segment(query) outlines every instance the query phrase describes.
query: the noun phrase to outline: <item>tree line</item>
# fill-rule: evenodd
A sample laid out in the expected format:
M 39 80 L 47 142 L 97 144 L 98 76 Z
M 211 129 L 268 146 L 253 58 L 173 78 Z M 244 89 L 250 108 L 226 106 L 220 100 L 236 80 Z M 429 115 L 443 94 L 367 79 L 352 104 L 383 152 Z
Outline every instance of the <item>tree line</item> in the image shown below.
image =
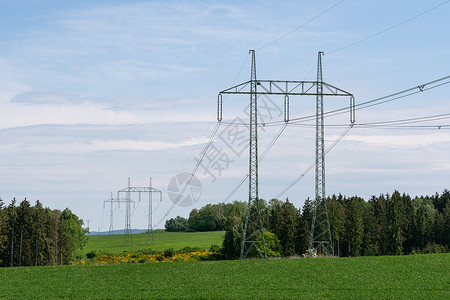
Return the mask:
M 391 194 L 383 194 L 377 197 L 373 196 L 367 201 L 360 197 L 347 197 L 340 195 L 329 196 L 326 200 L 335 256 L 387 255 L 395 255 L 417 253 L 448 252 L 450 248 L 450 193 L 447 189 L 441 194 L 411 198 L 408 194 L 402 194 L 397 191 Z M 313 201 L 307 198 L 302 207 L 297 209 L 287 198 L 284 202 L 274 198 L 268 202 L 260 199 L 260 205 L 262 212 L 263 227 L 269 232 L 274 234 L 281 246 L 283 256 L 300 255 L 306 253 L 308 247 L 313 213 Z M 166 221 L 166 231 L 198 231 L 225 230 L 225 236 L 222 249 L 224 256 L 231 259 L 239 256 L 241 238 L 246 209 L 246 203 L 242 202 L 209 204 L 199 209 L 193 209 L 187 219 L 179 216 Z
M 67 264 L 71 262 L 74 256 L 76 250 L 86 244 L 87 240 L 84 229 L 82 228 L 83 222 L 67 208 L 63 211 L 46 208 L 38 201 L 33 207 L 29 201 L 25 199 L 18 205 L 15 199 L 6 207 L 4 203 L 0 198 L 0 267 L 29 266 L 39 266 L 63 264 Z

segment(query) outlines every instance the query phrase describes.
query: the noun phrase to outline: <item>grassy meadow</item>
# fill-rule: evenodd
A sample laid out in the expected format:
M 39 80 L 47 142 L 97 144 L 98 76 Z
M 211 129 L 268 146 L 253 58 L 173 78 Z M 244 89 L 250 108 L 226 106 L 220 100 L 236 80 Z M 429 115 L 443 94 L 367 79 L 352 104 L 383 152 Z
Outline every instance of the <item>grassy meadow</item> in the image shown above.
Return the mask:
M 41 298 L 46 299 L 60 298 L 83 299 L 156 299 L 165 298 L 240 299 L 245 298 L 280 299 L 350 299 L 450 299 L 450 254 L 431 254 L 424 255 L 340 258 L 292 259 L 247 260 L 241 261 L 213 261 L 166 263 L 133 263 L 113 265 L 101 265 L 7 268 L 0 269 L 0 277 L 2 281 L 0 288 L 0 298 L 15 299 Z
M 187 246 L 205 249 L 210 248 L 211 245 L 215 244 L 221 246 L 224 235 L 224 231 L 198 232 L 167 232 L 160 230 L 154 231 L 154 243 L 152 243 L 151 235 L 149 236 L 145 233 L 131 235 L 132 237 L 132 243 L 125 244 L 126 236 L 122 234 L 116 235 L 91 235 L 87 245 L 78 253 L 82 256 L 91 251 L 111 253 L 120 253 L 124 251 L 131 252 L 150 248 L 156 251 L 162 251 L 166 249 L 172 248 L 176 250 L 181 249 Z

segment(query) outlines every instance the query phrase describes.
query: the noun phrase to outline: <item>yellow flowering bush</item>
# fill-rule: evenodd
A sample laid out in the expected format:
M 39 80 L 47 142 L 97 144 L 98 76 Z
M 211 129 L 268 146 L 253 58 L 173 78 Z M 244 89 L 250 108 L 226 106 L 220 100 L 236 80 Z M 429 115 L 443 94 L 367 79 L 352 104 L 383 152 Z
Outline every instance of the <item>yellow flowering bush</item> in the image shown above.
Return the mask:
M 217 253 L 209 250 L 201 250 L 185 253 L 177 253 L 173 255 L 168 257 L 163 254 L 165 253 L 149 254 L 139 254 L 133 253 L 119 254 L 111 254 L 101 255 L 94 258 L 93 263 L 98 265 L 105 264 L 137 263 L 146 263 L 169 262 L 176 262 L 195 261 L 206 260 L 212 255 Z M 80 265 L 84 265 L 86 261 L 79 261 L 73 264 Z

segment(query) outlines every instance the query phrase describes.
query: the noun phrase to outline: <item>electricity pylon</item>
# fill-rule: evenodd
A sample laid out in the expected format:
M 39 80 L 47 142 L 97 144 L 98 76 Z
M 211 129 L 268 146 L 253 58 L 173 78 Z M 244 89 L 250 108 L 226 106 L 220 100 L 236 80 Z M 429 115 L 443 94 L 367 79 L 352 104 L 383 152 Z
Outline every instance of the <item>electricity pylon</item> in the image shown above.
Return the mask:
M 323 52 L 318 52 L 317 75 L 317 84 L 316 107 L 316 149 L 315 172 L 315 198 L 313 208 L 313 215 L 311 225 L 310 237 L 307 255 L 310 257 L 317 253 L 332 256 L 334 256 L 334 250 L 333 246 L 329 220 L 326 204 L 325 187 L 325 164 L 324 141 L 324 130 L 323 107 L 323 87 L 322 64 L 322 59 Z
M 132 234 L 131 223 L 131 202 L 135 203 L 131 199 L 131 193 L 138 193 L 139 197 L 139 201 L 141 201 L 141 193 L 149 193 L 149 211 L 148 220 L 147 237 L 146 244 L 149 240 L 151 234 L 152 242 L 154 244 L 153 227 L 153 220 L 152 193 L 156 192 L 160 194 L 160 203 L 162 200 L 162 192 L 152 187 L 151 178 L 150 179 L 149 187 L 132 187 L 130 183 L 130 179 L 128 176 L 128 187 L 122 189 L 118 191 L 118 200 L 120 193 L 126 193 L 125 201 L 126 205 L 125 222 L 125 235 L 126 239 L 125 241 L 125 245 L 132 245 L 132 237 L 131 232 Z
M 261 214 L 260 203 L 258 196 L 258 150 L 257 127 L 257 93 L 256 70 L 255 50 L 249 50 L 252 55 L 251 71 L 250 94 L 250 131 L 249 154 L 249 196 L 241 245 L 240 259 L 244 259 L 246 257 L 254 246 L 262 258 L 267 258 L 267 254 L 264 236 L 264 231 Z M 260 235 L 261 241 L 257 240 Z
M 324 161 L 323 140 L 323 96 L 346 96 L 350 97 L 350 115 L 351 123 L 354 123 L 354 99 L 353 95 L 341 89 L 324 82 L 322 78 L 321 56 L 324 52 L 319 52 L 318 78 L 317 81 L 294 81 L 272 80 L 256 80 L 256 74 L 255 51 L 251 49 L 252 59 L 251 80 L 237 85 L 220 92 L 218 99 L 218 120 L 222 121 L 222 94 L 246 94 L 250 95 L 250 131 L 249 176 L 249 197 L 246 217 L 244 225 L 244 232 L 241 247 L 241 259 L 245 258 L 253 246 L 259 251 L 261 257 L 267 257 L 264 239 L 257 241 L 256 238 L 260 233 L 264 238 L 262 224 L 260 203 L 258 197 L 258 171 L 257 136 L 257 95 L 284 95 L 284 119 L 286 123 L 289 122 L 289 96 L 294 95 L 312 95 L 317 96 L 317 103 L 318 110 L 316 114 L 319 123 L 316 125 L 316 132 L 320 130 L 317 134 L 316 138 L 316 164 L 320 160 L 321 180 L 319 183 L 316 176 L 316 195 L 318 194 L 317 185 L 322 186 L 320 193 L 323 195 L 325 191 L 324 171 L 325 167 Z M 323 216 L 319 213 L 319 217 L 314 220 L 318 220 Z M 315 205 L 315 213 L 318 206 Z M 320 144 L 321 149 L 317 147 Z
M 109 235 L 115 234 L 114 233 L 114 228 L 113 230 L 114 221 L 113 214 L 114 210 L 113 203 L 117 202 L 118 204 L 121 202 L 126 202 L 126 200 L 124 197 L 123 199 L 115 198 L 114 199 L 113 194 L 111 191 L 111 198 L 107 200 L 105 200 L 103 204 L 103 208 L 105 208 L 105 203 L 109 202 L 110 204 L 110 220 L 109 231 Z
M 324 134 L 323 98 L 324 94 L 323 90 L 324 86 L 322 68 L 322 58 L 323 52 L 318 52 L 316 96 L 316 150 L 315 173 L 315 198 L 313 208 L 313 215 L 312 219 L 309 244 L 307 253 L 309 258 L 317 254 L 334 256 L 334 250 L 329 220 L 326 203 L 325 184 L 325 157 Z M 352 125 L 355 120 L 355 103 L 353 95 L 350 95 L 350 121 Z
M 250 89 L 247 93 L 239 91 L 233 92 L 234 87 L 219 93 L 217 111 L 217 118 L 219 122 L 222 120 L 222 94 L 250 94 L 249 117 L 250 121 L 249 130 L 250 134 L 249 141 L 249 171 L 248 175 L 249 181 L 249 194 L 243 232 L 242 236 L 240 254 L 240 259 L 244 259 L 254 247 L 262 259 L 267 257 L 267 253 L 265 244 L 264 231 L 262 220 L 260 202 L 258 195 L 258 139 L 257 128 L 258 124 L 257 117 L 257 85 L 259 84 L 256 78 L 256 67 L 255 50 L 249 50 L 252 56 L 251 69 L 251 79 L 245 84 L 244 88 L 248 85 Z

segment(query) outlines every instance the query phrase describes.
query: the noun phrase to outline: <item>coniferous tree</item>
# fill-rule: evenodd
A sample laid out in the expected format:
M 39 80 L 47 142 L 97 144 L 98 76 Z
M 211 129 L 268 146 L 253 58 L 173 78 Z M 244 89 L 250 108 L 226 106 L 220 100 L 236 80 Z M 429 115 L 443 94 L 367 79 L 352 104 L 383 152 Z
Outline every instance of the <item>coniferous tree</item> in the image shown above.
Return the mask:
M 404 236 L 405 240 L 403 244 L 403 253 L 409 254 L 414 247 L 414 242 L 415 238 L 414 233 L 414 216 L 415 212 L 414 210 L 413 203 L 410 196 L 404 193 L 402 195 L 403 217 L 403 228 Z
M 296 252 L 299 254 L 305 254 L 308 250 L 310 234 L 311 230 L 311 225 L 313 214 L 313 203 L 308 197 L 305 201 L 301 211 L 298 211 L 298 231 L 296 243 Z
M 30 203 L 25 199 L 19 205 L 17 213 L 18 217 L 17 218 L 19 234 L 19 242 L 18 247 L 19 251 L 18 262 L 18 266 L 28 266 L 33 265 L 33 251 L 31 242 L 31 238 L 33 227 L 32 225 L 33 219 L 32 209 Z
M 7 218 L 5 209 L 3 201 L 0 199 L 0 266 L 4 266 L 4 263 L 7 258 L 4 256 L 7 245 L 8 238 L 7 225 L 6 227 L 7 222 Z
M 45 215 L 45 210 L 41 203 L 37 201 L 34 207 L 33 222 L 33 230 L 34 240 L 33 238 L 35 254 L 34 255 L 34 265 L 36 266 L 45 265 L 44 252 L 45 243 L 44 239 L 45 235 L 44 223 Z
M 413 236 L 414 238 L 412 246 L 415 249 L 420 249 L 421 252 L 432 239 L 433 235 L 434 222 L 433 211 L 435 209 L 425 204 L 421 204 L 414 214 L 413 223 Z
M 281 205 L 282 213 L 282 219 L 283 221 L 280 235 L 278 235 L 281 246 L 282 246 L 283 256 L 291 256 L 296 254 L 295 244 L 296 236 L 298 235 L 297 228 L 297 223 L 298 221 L 296 213 L 297 213 L 297 210 L 292 203 L 291 204 L 287 198 L 285 202 Z
M 331 198 L 329 196 L 327 199 L 327 207 L 330 225 L 330 229 L 333 241 L 334 252 L 336 256 L 340 256 L 340 243 L 344 235 L 345 231 L 345 209 L 342 202 L 344 197 L 340 194 L 337 198 L 334 194 Z
M 16 265 L 16 257 L 17 255 L 15 250 L 16 246 L 16 242 L 17 238 L 16 239 L 17 225 L 17 209 L 15 205 L 17 200 L 13 199 L 10 205 L 8 206 L 6 216 L 7 214 L 7 231 L 9 231 L 8 238 L 8 244 L 9 244 L 6 251 L 9 257 L 9 266 L 12 267 Z
M 375 196 L 372 196 L 367 204 L 364 209 L 364 238 L 363 242 L 364 254 L 366 255 L 370 254 L 375 255 L 379 255 L 381 250 L 380 248 L 381 230 L 381 226 L 377 219 L 377 213 L 376 209 L 377 201 Z
M 388 242 L 388 254 L 393 255 L 398 255 L 403 254 L 403 244 L 406 239 L 404 230 L 405 226 L 405 220 L 404 207 L 401 195 L 398 191 L 395 191 L 388 202 L 387 211 L 387 217 L 389 221 L 388 232 L 389 239 Z
M 274 233 L 278 238 L 281 236 L 282 232 L 283 221 L 282 202 L 277 199 L 273 199 L 269 201 L 269 224 L 267 228 L 270 232 Z
M 357 256 L 361 255 L 362 249 L 364 229 L 363 216 L 364 212 L 363 201 L 360 197 L 350 197 L 345 202 L 346 219 L 345 228 L 345 247 L 343 252 L 348 256 Z

